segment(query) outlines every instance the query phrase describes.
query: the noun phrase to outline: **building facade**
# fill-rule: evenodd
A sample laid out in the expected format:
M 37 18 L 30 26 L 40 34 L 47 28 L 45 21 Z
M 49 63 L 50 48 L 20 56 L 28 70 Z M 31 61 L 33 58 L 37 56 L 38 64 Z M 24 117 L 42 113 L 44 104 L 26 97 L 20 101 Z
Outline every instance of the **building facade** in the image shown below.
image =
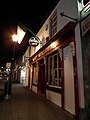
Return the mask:
M 85 108 L 90 106 L 90 80 L 89 76 L 90 70 L 90 55 L 88 51 L 90 50 L 90 1 L 80 0 L 70 0 L 68 1 L 64 0 L 60 0 L 59 2 L 49 16 L 41 27 L 37 34 L 37 36 L 40 40 L 38 46 L 30 46 L 29 70 L 28 75 L 29 73 L 29 78 L 27 86 L 29 86 L 31 90 L 43 96 L 47 99 L 53 102 L 59 106 L 63 109 L 69 112 L 78 118 L 80 115 L 82 110 L 86 109 Z M 63 13 L 64 16 L 61 16 L 60 13 Z M 87 112 L 85 115 L 88 114 Z M 85 116 L 84 115 L 83 120 Z

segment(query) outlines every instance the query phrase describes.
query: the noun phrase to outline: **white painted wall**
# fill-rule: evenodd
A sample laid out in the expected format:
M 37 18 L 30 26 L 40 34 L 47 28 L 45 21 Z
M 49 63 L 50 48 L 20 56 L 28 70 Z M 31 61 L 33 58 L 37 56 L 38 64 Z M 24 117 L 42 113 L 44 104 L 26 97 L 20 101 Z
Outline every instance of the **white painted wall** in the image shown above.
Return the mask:
M 27 61 L 26 64 L 26 73 L 25 82 L 25 86 L 28 86 L 29 74 L 29 61 Z
M 76 50 L 77 56 L 76 54 L 77 59 L 77 63 L 78 75 L 78 79 L 79 89 L 79 93 L 80 107 L 83 108 L 84 108 L 84 87 L 83 78 L 83 74 L 82 61 L 82 55 L 81 44 L 81 40 L 80 36 L 81 38 L 80 33 L 80 29 L 78 28 L 80 28 L 79 24 L 78 24 L 75 29 L 75 33 L 76 45 Z
M 65 104 L 65 110 L 69 111 L 70 113 L 75 114 L 75 98 L 74 83 L 74 75 L 73 62 L 73 58 L 70 46 L 66 46 L 68 47 L 65 47 L 63 52 L 64 54 L 64 98 L 65 102 L 64 100 Z
M 43 25 L 42 25 L 40 30 L 38 31 L 37 35 L 40 39 L 42 43 L 42 40 L 45 36 L 45 38 L 49 36 L 49 22 L 50 18 L 55 10 L 57 9 L 57 15 L 58 15 L 57 17 L 58 21 L 57 21 L 58 23 L 57 24 L 58 28 L 57 28 L 59 32 L 69 21 L 74 21 L 68 18 L 64 17 L 62 17 L 60 16 L 60 12 L 64 12 L 67 15 L 74 18 L 80 18 L 80 10 L 81 10 L 80 6 L 81 4 L 77 1 L 79 0 L 60 0 L 60 1 L 52 12 Z M 80 31 L 79 24 L 76 26 L 75 33 L 76 47 L 77 51 L 76 49 L 77 54 L 77 58 L 78 72 L 79 88 L 80 93 L 79 91 L 80 102 L 80 107 L 84 107 L 84 97 L 83 92 L 84 94 L 83 89 L 83 79 L 82 60 L 81 45 Z M 57 93 L 49 91 L 46 92 L 46 97 L 50 100 L 54 102 L 60 106 L 61 103 L 58 102 L 61 101 L 61 97 L 57 95 Z M 43 45 L 38 45 L 40 46 L 37 46 L 36 50 L 39 50 L 42 46 Z M 37 91 L 35 86 L 33 86 L 33 90 L 36 91 Z M 55 97 L 56 95 L 59 100 L 55 100 L 55 99 L 54 95 Z M 48 24 L 48 28 L 46 31 L 46 27 Z M 73 112 L 74 114 L 74 110 L 72 110 Z
M 30 66 L 30 74 L 29 72 L 30 76 L 30 89 L 32 89 L 32 66 Z
M 77 0 L 66 0 L 68 1 L 64 0 L 60 0 L 60 1 L 54 9 L 50 15 L 42 26 L 38 33 L 37 34 L 37 35 L 40 39 L 41 41 L 43 36 L 45 37 L 49 36 L 49 28 L 50 30 L 49 25 L 49 21 L 52 15 L 57 8 L 57 20 L 58 18 L 57 22 L 58 21 L 57 25 L 58 27 L 58 31 L 64 27 L 69 21 L 74 21 L 68 18 L 64 17 L 62 17 L 60 16 L 60 12 L 64 12 L 65 14 L 74 18 L 77 18 L 78 16 L 78 11 Z M 48 27 L 47 32 L 45 29 L 48 24 Z
M 37 93 L 37 86 L 32 86 L 32 90 Z
M 57 105 L 61 107 L 61 94 L 59 93 L 48 90 L 46 90 L 46 99 L 50 100 L 51 101 Z
M 21 71 L 20 79 L 20 83 L 24 84 L 25 86 L 25 81 L 26 71 L 26 67 L 24 67 Z
M 62 17 L 60 16 L 60 12 L 65 12 L 63 13 L 73 18 L 78 18 L 78 11 L 77 4 L 77 0 L 66 0 L 68 1 L 64 0 L 62 0 L 59 2 L 61 3 L 57 5 L 58 17 L 58 31 L 64 27 L 69 21 L 74 21 L 68 18 L 64 17 Z

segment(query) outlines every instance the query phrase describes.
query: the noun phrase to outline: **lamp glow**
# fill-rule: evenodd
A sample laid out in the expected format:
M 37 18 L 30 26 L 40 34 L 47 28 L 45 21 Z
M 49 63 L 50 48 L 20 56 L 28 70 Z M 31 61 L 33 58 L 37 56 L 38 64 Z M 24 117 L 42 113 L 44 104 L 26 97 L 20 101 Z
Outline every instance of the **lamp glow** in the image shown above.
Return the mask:
M 18 41 L 17 37 L 18 36 L 14 34 L 13 36 L 12 34 L 12 38 L 14 42 L 17 42 Z
M 49 45 L 53 48 L 57 47 L 56 46 L 56 44 L 54 42 Z

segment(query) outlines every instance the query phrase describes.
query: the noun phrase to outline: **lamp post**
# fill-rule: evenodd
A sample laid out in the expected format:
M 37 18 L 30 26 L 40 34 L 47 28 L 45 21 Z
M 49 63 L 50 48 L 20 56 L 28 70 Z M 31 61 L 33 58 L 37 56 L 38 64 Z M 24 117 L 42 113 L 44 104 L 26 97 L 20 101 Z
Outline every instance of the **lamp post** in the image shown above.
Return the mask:
M 11 64 L 11 81 L 12 83 L 12 78 L 13 74 L 12 76 L 13 72 L 13 68 L 15 57 L 14 59 L 15 55 L 15 46 L 18 41 L 17 35 L 15 33 L 13 36 L 12 34 L 12 39 L 14 44 L 13 48 L 13 52 Z
M 14 61 L 15 49 L 15 44 L 17 43 L 18 39 L 17 40 L 17 35 L 14 35 L 13 34 L 12 39 L 14 43 L 13 52 L 12 61 Z
M 5 84 L 5 95 L 4 99 L 7 100 L 9 100 L 11 98 L 12 84 L 12 73 L 14 61 L 15 49 L 15 45 L 17 41 L 17 35 L 13 35 L 12 38 L 12 39 L 14 43 L 13 50 L 13 54 L 11 62 L 11 73 L 9 73 L 8 77 L 6 78 L 8 78 L 6 83 Z
M 12 78 L 13 70 L 13 66 L 15 59 L 15 46 L 18 41 L 18 43 L 19 45 L 22 41 L 25 34 L 25 32 L 19 28 L 19 25 L 17 28 L 17 36 L 16 34 L 12 35 L 12 39 L 14 43 L 13 50 L 12 58 L 11 63 L 11 67 L 10 65 L 11 69 L 11 72 L 9 76 L 8 80 L 5 85 L 5 93 L 4 91 L 5 95 L 5 100 L 7 100 L 11 98 L 12 84 Z
M 8 93 L 11 97 L 12 87 L 12 78 L 13 74 L 12 76 L 13 72 L 13 67 L 15 54 L 15 46 L 18 41 L 17 37 L 18 36 L 14 34 L 13 36 L 12 34 L 12 39 L 14 44 L 13 49 L 13 53 L 11 63 L 11 73 L 9 83 L 9 88 Z

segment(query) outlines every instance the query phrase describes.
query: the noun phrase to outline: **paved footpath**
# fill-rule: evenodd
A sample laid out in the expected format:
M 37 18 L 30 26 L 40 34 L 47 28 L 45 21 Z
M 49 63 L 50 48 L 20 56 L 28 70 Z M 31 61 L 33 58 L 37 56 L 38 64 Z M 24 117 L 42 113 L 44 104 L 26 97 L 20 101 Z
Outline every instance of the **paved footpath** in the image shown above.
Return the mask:
M 13 84 L 12 87 L 12 96 L 10 100 L 0 100 L 0 120 L 77 120 L 74 117 L 64 111 L 58 106 L 35 93 L 29 89 L 19 84 Z

